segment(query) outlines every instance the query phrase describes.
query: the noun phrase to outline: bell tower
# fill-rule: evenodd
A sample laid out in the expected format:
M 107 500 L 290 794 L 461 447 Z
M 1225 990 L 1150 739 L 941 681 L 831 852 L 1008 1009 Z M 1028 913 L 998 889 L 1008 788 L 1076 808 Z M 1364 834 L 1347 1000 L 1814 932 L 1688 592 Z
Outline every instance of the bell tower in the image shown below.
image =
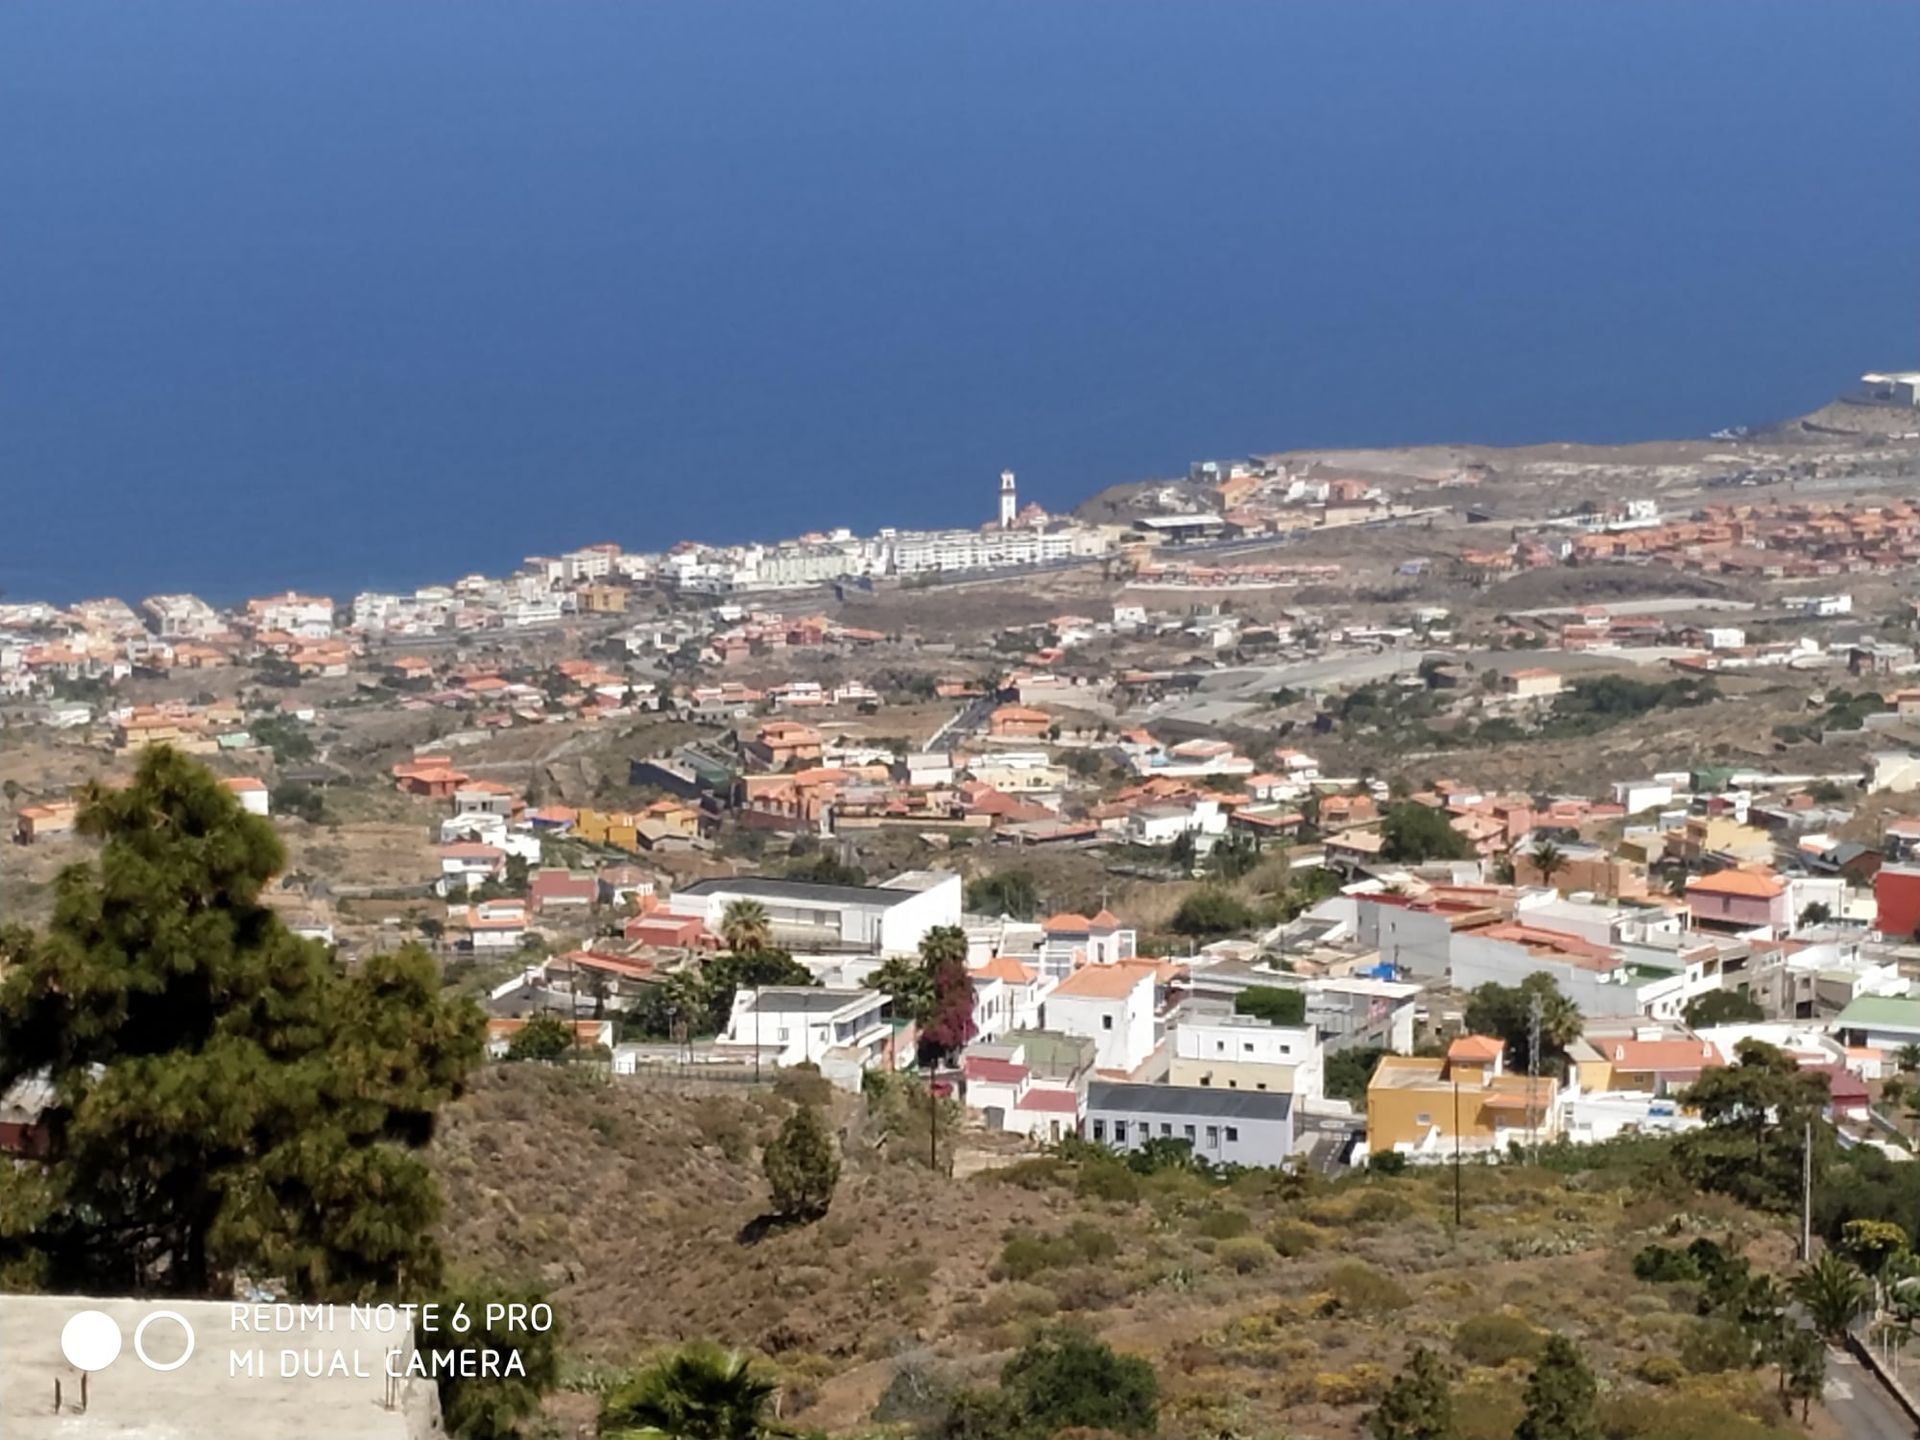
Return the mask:
M 1009 469 L 1001 471 L 999 491 L 999 524 L 1002 529 L 1011 529 L 1015 524 L 1018 512 L 1015 473 Z

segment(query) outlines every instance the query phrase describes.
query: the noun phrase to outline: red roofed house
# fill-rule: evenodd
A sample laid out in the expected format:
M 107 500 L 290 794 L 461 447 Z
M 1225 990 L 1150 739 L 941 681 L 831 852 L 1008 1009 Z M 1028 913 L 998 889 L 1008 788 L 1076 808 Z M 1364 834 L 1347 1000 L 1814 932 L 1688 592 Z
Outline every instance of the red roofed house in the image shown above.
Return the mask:
M 487 880 L 501 878 L 505 868 L 505 852 L 497 847 L 476 842 L 462 842 L 440 847 L 441 873 L 437 888 L 442 896 L 469 892 Z
M 457 789 L 468 782 L 470 777 L 453 767 L 448 756 L 430 755 L 394 765 L 391 772 L 399 790 L 405 793 L 431 799 L 450 799 Z
M 1789 883 L 1771 870 L 1738 868 L 1689 879 L 1685 895 L 1695 927 L 1723 931 L 1744 931 L 1765 929 L 1774 934 L 1785 933 L 1793 924 Z
M 1054 721 L 1046 711 L 1015 705 L 1005 705 L 994 710 L 988 717 L 989 735 L 997 739 L 1030 739 L 1045 738 Z
M 707 932 L 703 919 L 657 911 L 628 919 L 622 927 L 623 938 L 659 949 L 690 949 L 717 950 L 722 942 L 719 937 Z
M 71 835 L 76 828 L 78 807 L 75 802 L 62 801 L 23 807 L 16 815 L 16 841 L 21 844 L 32 844 L 49 838 Z
M 1123 961 L 1114 963 L 1084 965 L 1060 981 L 1042 1006 L 1043 1027 L 1094 1041 L 1096 1069 L 1129 1076 L 1147 1061 L 1154 1051 L 1158 966 L 1152 962 Z
M 795 721 L 773 720 L 762 726 L 745 748 L 748 754 L 764 769 L 781 770 L 796 762 L 820 760 L 822 753 L 822 738 L 819 731 Z
M 1083 1042 L 1063 1042 L 1057 1037 L 1015 1035 L 1000 1043 L 970 1045 L 962 1060 L 967 1108 L 984 1114 L 988 1128 L 1021 1134 L 1050 1144 L 1077 1133 L 1086 1106 L 1086 1088 L 1092 1071 L 1091 1048 Z
M 1662 1096 L 1675 1093 L 1696 1082 L 1703 1070 L 1722 1067 L 1725 1061 L 1716 1046 L 1695 1037 L 1664 1034 L 1658 1026 L 1640 1026 L 1615 1032 L 1591 1031 L 1568 1047 L 1568 1054 L 1582 1092 L 1630 1091 Z
M 535 914 L 564 913 L 583 914 L 591 910 L 597 900 L 599 887 L 596 876 L 590 872 L 574 872 L 559 868 L 541 868 L 533 872 L 529 879 L 529 901 Z
M 1038 1029 L 1040 1005 L 1053 985 L 1032 967 L 1011 956 L 1002 954 L 994 956 L 971 969 L 971 975 L 977 981 L 999 981 L 1004 987 L 1007 1000 L 1007 1030 Z

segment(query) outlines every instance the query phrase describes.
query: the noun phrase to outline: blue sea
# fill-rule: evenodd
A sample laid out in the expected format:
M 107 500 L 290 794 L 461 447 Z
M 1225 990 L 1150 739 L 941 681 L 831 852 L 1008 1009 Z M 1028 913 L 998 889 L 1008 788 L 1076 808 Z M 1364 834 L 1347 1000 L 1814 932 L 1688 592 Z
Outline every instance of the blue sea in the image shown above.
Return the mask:
M 1690 436 L 1812 409 L 1869 369 L 1920 364 L 1920 6 L 1876 0 L 1261 0 L 874 0 L 870 3 L 701 0 L 323 0 L 135 5 L 53 0 L 0 14 L 0 585 L 18 597 L 407 586 L 603 538 L 634 548 L 790 534 L 814 526 L 977 524 L 993 512 L 997 471 L 1016 468 L 1024 498 L 1064 507 L 1111 483 L 1183 471 L 1189 460 L 1296 446 Z

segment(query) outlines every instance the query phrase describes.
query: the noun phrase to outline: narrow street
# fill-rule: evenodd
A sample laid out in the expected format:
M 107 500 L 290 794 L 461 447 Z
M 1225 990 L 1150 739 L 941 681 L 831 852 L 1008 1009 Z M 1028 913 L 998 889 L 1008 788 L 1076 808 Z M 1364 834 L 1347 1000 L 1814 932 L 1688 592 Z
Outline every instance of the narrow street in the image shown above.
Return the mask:
M 1830 1433 L 1851 1440 L 1915 1440 L 1920 1431 L 1874 1376 L 1851 1355 L 1841 1350 L 1829 1350 L 1828 1377 L 1822 1405 L 1835 1424 Z

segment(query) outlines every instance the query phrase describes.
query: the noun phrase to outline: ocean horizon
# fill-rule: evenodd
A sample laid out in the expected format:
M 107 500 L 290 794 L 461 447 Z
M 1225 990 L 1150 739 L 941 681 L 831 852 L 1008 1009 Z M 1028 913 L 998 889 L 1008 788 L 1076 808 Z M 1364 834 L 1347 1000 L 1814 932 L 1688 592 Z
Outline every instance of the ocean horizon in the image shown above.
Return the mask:
M 1111 484 L 1183 473 L 1189 461 L 1295 448 L 1688 438 L 1813 410 L 1870 370 L 1920 364 L 1920 177 L 1903 148 L 1920 123 L 1920 7 L 1749 0 L 1168 7 L 1147 2 L 529 7 L 488 0 L 446 7 L 185 0 L 165 7 L 39 6 L 11 12 L 0 51 L 0 183 L 14 208 L 0 280 L 0 587 L 13 599 L 192 590 L 223 602 L 273 590 L 408 589 L 602 539 L 633 549 L 785 537 L 811 529 L 979 525 L 993 513 L 998 471 L 1017 470 L 1023 499 L 1064 510 Z

